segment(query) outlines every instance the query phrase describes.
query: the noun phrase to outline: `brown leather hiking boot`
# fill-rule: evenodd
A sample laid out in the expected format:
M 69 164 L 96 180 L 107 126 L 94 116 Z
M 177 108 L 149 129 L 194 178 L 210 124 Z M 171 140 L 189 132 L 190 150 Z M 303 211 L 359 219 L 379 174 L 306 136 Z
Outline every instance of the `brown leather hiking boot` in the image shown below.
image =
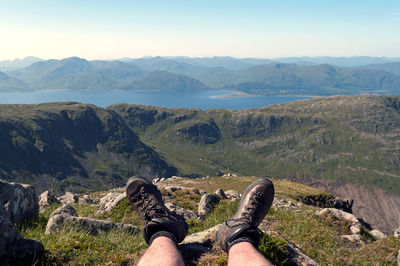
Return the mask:
M 129 179 L 126 186 L 126 191 L 127 197 L 133 207 L 145 222 L 145 226 L 143 232 L 145 240 L 149 245 L 158 236 L 166 236 L 172 239 L 177 244 L 184 239 L 188 231 L 188 226 L 184 218 L 168 210 L 164 204 L 160 191 L 149 181 L 142 177 L 136 177 L 134 176 Z
M 234 216 L 229 219 L 222 224 L 216 234 L 217 241 L 221 248 L 226 252 L 228 252 L 231 246 L 237 243 L 245 241 L 250 242 L 257 247 L 260 239 L 260 234 L 257 228 L 266 215 L 273 201 L 274 195 L 274 186 L 267 178 L 259 178 L 247 187 L 242 196 L 237 211 Z

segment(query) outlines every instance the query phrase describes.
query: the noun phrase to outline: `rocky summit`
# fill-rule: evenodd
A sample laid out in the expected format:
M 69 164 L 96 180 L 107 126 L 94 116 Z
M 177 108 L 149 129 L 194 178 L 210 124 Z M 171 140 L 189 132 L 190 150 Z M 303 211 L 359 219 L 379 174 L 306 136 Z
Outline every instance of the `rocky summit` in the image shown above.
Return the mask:
M 37 217 L 22 221 L 17 226 L 10 221 L 0 207 L 0 218 L 2 231 L 0 261 L 1 265 L 28 264 L 57 265 L 61 264 L 76 265 L 135 265 L 147 246 L 141 233 L 144 223 L 132 209 L 125 194 L 125 189 L 121 187 L 110 190 L 83 194 L 74 194 L 78 199 L 75 203 L 65 204 L 55 201 L 41 207 Z M 332 207 L 332 195 L 320 190 L 288 180 L 271 179 L 276 189 L 276 195 L 270 211 L 260 225 L 262 236 L 259 251 L 275 265 L 342 265 L 359 264 L 394 265 L 398 259 L 400 240 L 397 235 L 388 237 L 351 213 Z M 257 177 L 246 177 L 227 175 L 223 177 L 184 178 L 176 176 L 168 179 L 155 179 L 153 182 L 161 192 L 167 207 L 186 218 L 189 225 L 189 234 L 178 247 L 187 265 L 227 265 L 227 256 L 216 243 L 215 234 L 221 224 L 236 212 L 241 193 Z M 349 201 L 335 198 L 335 202 L 345 203 Z

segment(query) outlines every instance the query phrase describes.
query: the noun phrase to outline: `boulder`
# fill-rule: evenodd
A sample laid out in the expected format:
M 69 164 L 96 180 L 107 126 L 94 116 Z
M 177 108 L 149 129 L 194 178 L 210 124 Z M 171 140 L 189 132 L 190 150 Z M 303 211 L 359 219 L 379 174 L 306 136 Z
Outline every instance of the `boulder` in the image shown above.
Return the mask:
M 7 262 L 12 265 L 32 265 L 36 263 L 43 253 L 44 249 L 43 245 L 39 242 L 31 239 L 23 238 L 19 233 L 14 227 L 9 219 L 6 215 L 6 212 L 2 205 L 0 207 L 0 264 L 3 265 L 2 262 L 8 261 Z
M 190 210 L 185 209 L 177 205 L 170 202 L 165 203 L 165 205 L 169 210 L 176 213 L 177 214 L 182 216 L 186 219 L 197 219 L 198 217 L 198 215 L 194 212 Z
M 211 193 L 203 195 L 200 201 L 198 208 L 198 213 L 200 216 L 204 216 L 210 213 L 211 213 L 215 206 L 216 205 L 220 202 L 220 200 L 219 196 L 214 193 Z
M 219 196 L 221 200 L 222 199 L 226 199 L 228 198 L 226 194 L 225 193 L 222 188 L 220 188 L 216 190 L 215 194 Z
M 39 210 L 38 199 L 33 186 L 29 185 L 22 184 L 16 183 L 10 183 L 0 179 L 0 206 L 4 208 L 5 215 L 9 220 L 12 224 L 19 223 L 25 220 L 30 218 L 37 217 Z
M 397 265 L 400 266 L 400 250 L 399 250 L 397 258 Z
M 79 200 L 78 203 L 81 204 L 91 204 L 95 203 L 95 199 L 94 201 L 89 195 L 84 195 L 80 197 L 79 196 Z
M 165 189 L 166 191 L 171 193 L 182 190 L 183 189 L 187 189 L 180 186 L 166 186 Z
M 76 195 L 70 192 L 67 192 L 59 199 L 61 203 L 66 204 L 71 204 L 78 203 L 79 199 L 80 198 Z
M 44 192 L 39 196 L 39 202 L 38 202 L 40 210 L 46 207 L 51 204 L 56 203 L 60 203 L 60 201 L 48 190 Z
M 394 233 L 394 237 L 400 238 L 400 226 Z
M 110 192 L 110 193 L 100 199 L 100 205 L 97 211 L 96 210 L 96 214 L 99 214 L 111 211 L 113 209 L 121 202 L 127 197 L 125 192 L 123 193 Z
M 58 208 L 51 213 L 49 218 L 53 217 L 51 216 L 61 215 L 74 216 L 78 216 L 78 215 L 75 209 L 70 205 L 63 205 L 63 206 Z
M 47 224 L 45 234 L 49 234 L 53 232 L 59 232 L 66 226 L 70 226 L 76 228 L 76 229 L 85 231 L 92 235 L 96 235 L 100 232 L 107 232 L 113 230 L 135 233 L 139 232 L 139 229 L 135 226 L 128 224 L 115 223 L 110 221 L 99 220 L 82 217 L 77 217 L 75 209 L 69 205 L 65 205 L 52 213 Z
M 359 234 L 361 231 L 361 224 L 359 220 L 355 215 L 333 208 L 326 208 L 316 212 L 317 215 L 322 215 L 331 214 L 340 219 L 343 219 L 350 222 L 351 224 L 350 229 L 353 235 L 354 234 Z
M 353 242 L 357 242 L 361 241 L 361 236 L 358 234 L 354 234 L 350 235 L 342 235 L 341 237 L 348 240 L 348 241 Z
M 371 230 L 369 233 L 373 236 L 378 239 L 383 239 L 387 237 L 385 234 L 378 230 Z
M 234 190 L 229 190 L 225 192 L 226 195 L 228 199 L 234 200 L 239 199 L 240 199 L 241 196 L 239 192 Z
M 203 231 L 194 233 L 190 235 L 186 236 L 182 243 L 184 244 L 195 243 L 203 245 L 204 244 L 209 241 L 210 237 L 211 239 L 213 235 L 214 236 L 221 224 L 219 224 L 215 226 L 207 229 Z

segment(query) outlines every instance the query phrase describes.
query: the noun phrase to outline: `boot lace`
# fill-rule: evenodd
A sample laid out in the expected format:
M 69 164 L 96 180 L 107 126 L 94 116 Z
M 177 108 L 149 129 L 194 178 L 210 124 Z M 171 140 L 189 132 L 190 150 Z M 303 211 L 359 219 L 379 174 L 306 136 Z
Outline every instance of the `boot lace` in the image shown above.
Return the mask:
M 144 187 L 142 187 L 137 194 L 132 197 L 135 202 L 139 212 L 143 214 L 145 218 L 145 220 L 149 221 L 154 218 L 159 218 L 167 216 L 167 213 L 165 209 L 156 198 L 156 196 L 151 193 L 147 192 L 146 191 Z
M 256 218 L 259 214 L 259 213 L 262 208 L 258 207 L 261 205 L 259 204 L 263 202 L 263 195 L 262 191 L 258 191 L 258 192 L 253 193 L 250 198 L 242 213 L 240 218 L 231 218 L 227 219 L 226 224 L 230 227 L 246 224 L 254 225 L 257 218 Z

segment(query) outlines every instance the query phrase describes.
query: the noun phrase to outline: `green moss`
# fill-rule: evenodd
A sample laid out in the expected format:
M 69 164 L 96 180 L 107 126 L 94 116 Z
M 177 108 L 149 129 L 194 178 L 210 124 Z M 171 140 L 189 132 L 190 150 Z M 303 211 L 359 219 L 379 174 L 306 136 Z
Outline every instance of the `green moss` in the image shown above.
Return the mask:
M 291 265 L 290 260 L 290 256 L 288 248 L 288 244 L 284 241 L 279 239 L 279 238 L 263 233 L 260 242 L 258 249 L 271 263 L 278 266 L 283 265 Z

